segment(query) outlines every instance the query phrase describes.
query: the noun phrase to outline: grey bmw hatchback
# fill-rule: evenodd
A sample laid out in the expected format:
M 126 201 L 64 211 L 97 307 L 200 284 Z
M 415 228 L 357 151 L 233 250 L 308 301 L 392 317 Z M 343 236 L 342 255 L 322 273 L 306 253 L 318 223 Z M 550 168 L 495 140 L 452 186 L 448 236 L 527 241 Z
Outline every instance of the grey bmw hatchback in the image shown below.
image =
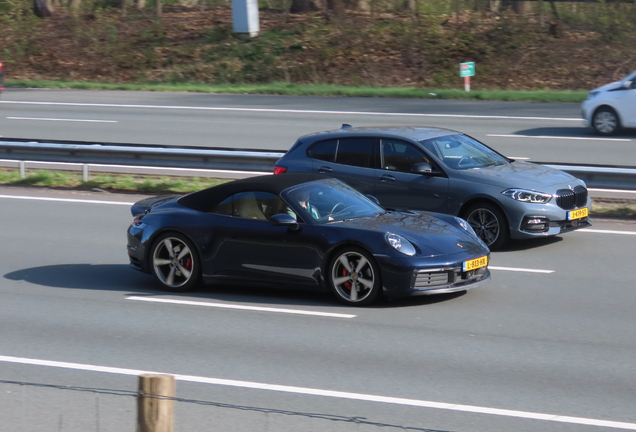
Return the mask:
M 511 239 L 523 239 L 555 235 L 590 226 L 589 211 L 591 203 L 585 183 L 565 172 L 532 163 L 510 159 L 471 137 L 453 130 L 425 127 L 354 127 L 345 124 L 338 130 L 310 134 L 299 138 L 286 154 L 277 161 L 274 173 L 297 172 L 315 172 L 340 179 L 363 193 L 376 197 L 385 208 L 429 211 L 450 214 L 464 218 L 491 250 L 501 248 Z

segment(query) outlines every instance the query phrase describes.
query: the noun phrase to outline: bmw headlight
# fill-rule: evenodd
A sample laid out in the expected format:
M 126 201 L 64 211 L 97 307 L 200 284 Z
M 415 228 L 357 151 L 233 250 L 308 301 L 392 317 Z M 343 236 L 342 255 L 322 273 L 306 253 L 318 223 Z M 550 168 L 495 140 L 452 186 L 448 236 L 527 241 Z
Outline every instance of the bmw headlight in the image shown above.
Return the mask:
M 400 252 L 406 255 L 411 256 L 415 255 L 416 251 L 414 247 L 408 240 L 401 236 L 393 233 L 387 232 L 385 235 L 385 239 L 388 244 L 395 249 Z
M 539 203 L 543 204 L 547 203 L 552 199 L 552 195 L 534 191 L 521 189 L 509 189 L 502 192 L 502 194 L 508 197 L 521 202 L 535 203 Z

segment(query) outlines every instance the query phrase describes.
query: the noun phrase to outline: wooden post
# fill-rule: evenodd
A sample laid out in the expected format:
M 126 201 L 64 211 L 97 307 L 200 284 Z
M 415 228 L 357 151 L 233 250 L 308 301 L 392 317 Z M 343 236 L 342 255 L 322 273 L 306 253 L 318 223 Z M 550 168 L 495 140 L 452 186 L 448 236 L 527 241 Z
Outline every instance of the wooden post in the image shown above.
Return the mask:
M 175 377 L 168 375 L 160 375 L 144 374 L 139 376 L 138 385 L 138 423 L 137 432 L 173 432 L 174 428 L 174 401 L 176 385 Z

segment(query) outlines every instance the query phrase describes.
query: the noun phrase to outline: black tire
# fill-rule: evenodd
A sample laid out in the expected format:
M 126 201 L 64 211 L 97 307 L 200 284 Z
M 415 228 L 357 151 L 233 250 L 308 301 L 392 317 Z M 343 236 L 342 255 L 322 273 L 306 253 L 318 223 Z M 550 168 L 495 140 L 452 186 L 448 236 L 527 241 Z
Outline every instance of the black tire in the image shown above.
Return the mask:
M 199 282 L 201 271 L 200 267 L 201 265 L 195 247 L 189 239 L 181 234 L 172 232 L 163 234 L 157 238 L 153 244 L 151 251 L 151 269 L 153 274 L 165 290 L 173 292 L 183 292 L 191 290 L 195 288 Z
M 329 286 L 338 299 L 345 304 L 357 306 L 362 306 L 370 304 L 377 298 L 381 291 L 381 277 L 379 267 L 371 255 L 366 251 L 361 248 L 351 246 L 340 250 L 334 255 L 329 264 L 327 276 Z
M 490 203 L 484 202 L 473 205 L 463 213 L 463 217 L 475 231 L 477 234 L 492 251 L 500 248 L 507 244 L 510 238 L 509 225 L 507 219 L 502 211 L 496 206 Z
M 619 131 L 621 127 L 619 118 L 615 110 L 609 107 L 600 107 L 594 114 L 592 118 L 592 126 L 599 134 L 607 136 L 612 135 Z

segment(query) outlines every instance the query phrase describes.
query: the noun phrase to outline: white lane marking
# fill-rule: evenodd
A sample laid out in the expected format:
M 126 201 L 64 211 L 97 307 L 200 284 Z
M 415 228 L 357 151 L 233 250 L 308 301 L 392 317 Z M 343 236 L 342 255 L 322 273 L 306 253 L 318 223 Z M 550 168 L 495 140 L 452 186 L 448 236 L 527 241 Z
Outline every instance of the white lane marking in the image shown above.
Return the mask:
M 508 271 L 517 272 L 518 272 L 541 273 L 546 274 L 554 273 L 555 271 L 554 270 L 534 269 L 523 268 L 503 267 L 489 266 L 488 268 L 492 270 Z
M 636 190 L 631 190 L 611 189 L 604 189 L 592 188 L 588 188 L 588 191 L 604 192 L 613 193 L 621 193 L 636 194 Z
M 33 200 L 46 201 L 79 203 L 98 204 L 123 205 L 130 206 L 135 203 L 127 202 L 106 201 L 98 200 L 72 199 L 68 198 L 56 198 L 44 197 L 22 196 L 4 195 L 0 195 L 0 198 L 12 199 Z
M 636 235 L 636 231 L 627 231 L 607 230 L 603 230 L 595 229 L 585 228 L 578 231 L 585 232 L 595 233 L 608 234 L 629 235 Z
M 22 101 L 0 101 L 0 104 L 27 104 L 36 105 L 69 106 L 105 107 L 122 108 L 170 109 L 179 110 L 192 110 L 242 112 L 288 113 L 303 114 L 328 114 L 351 115 L 390 116 L 423 117 L 469 118 L 484 119 L 503 119 L 526 120 L 567 121 L 574 121 L 579 122 L 583 120 L 579 118 L 559 118 L 537 117 L 486 115 L 435 114 L 413 113 L 395 113 L 373 112 L 346 111 L 309 110 L 287 109 L 251 108 L 209 107 L 172 106 L 152 105 L 122 104 L 73 103 L 67 102 L 44 102 Z
M 329 317 L 342 318 L 354 318 L 358 315 L 321 312 L 301 310 L 277 308 L 251 306 L 228 304 L 178 300 L 132 296 L 131 296 L 126 298 L 128 300 L 133 300 L 151 302 L 199 306 L 245 310 L 281 313 Z
M 518 138 L 525 138 L 548 139 L 553 139 L 576 140 L 581 140 L 604 141 L 632 142 L 630 139 L 609 138 L 581 137 L 575 137 L 553 136 L 539 136 L 517 135 L 495 134 L 487 134 L 487 136 L 492 137 Z
M 7 119 L 12 120 L 22 120 L 45 121 L 51 121 L 74 122 L 80 122 L 103 123 L 118 123 L 118 121 L 110 120 L 102 120 L 80 119 L 70 119 L 48 118 L 43 118 L 21 117 L 6 117 Z
M 455 411 L 537 420 L 594 426 L 628 430 L 636 430 L 636 423 L 632 423 L 598 419 L 578 417 L 505 409 L 430 401 L 347 392 L 271 384 L 178 374 L 92 365 L 8 356 L 0 356 L 0 362 L 53 367 L 78 370 L 126 375 L 157 374 L 169 374 L 174 376 L 176 380 L 182 381 L 280 392 L 373 402 Z

